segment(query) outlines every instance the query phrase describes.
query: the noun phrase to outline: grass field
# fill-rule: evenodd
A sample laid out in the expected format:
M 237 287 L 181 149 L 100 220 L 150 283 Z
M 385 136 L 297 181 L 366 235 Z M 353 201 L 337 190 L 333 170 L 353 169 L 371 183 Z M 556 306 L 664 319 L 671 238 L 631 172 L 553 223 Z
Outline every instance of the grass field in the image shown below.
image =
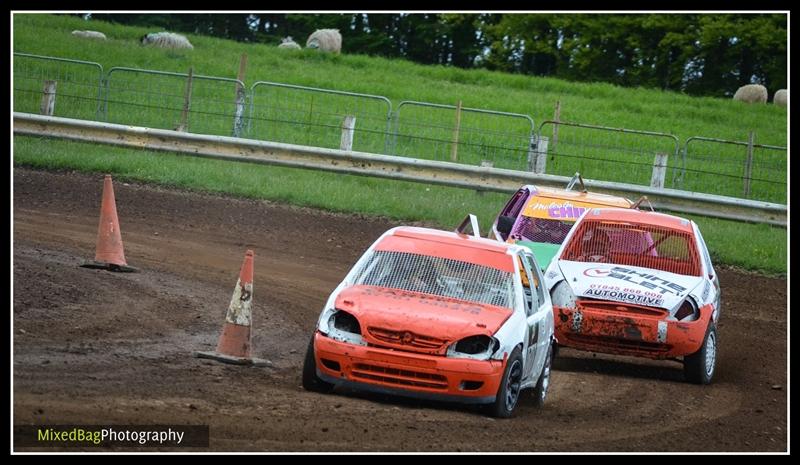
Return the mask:
M 555 100 L 561 100 L 561 120 L 668 133 L 683 141 L 692 135 L 745 141 L 749 131 L 755 131 L 758 144 L 787 145 L 787 109 L 770 105 L 750 106 L 722 99 L 698 98 L 657 90 L 620 88 L 605 84 L 587 84 L 477 70 L 465 70 L 355 55 L 330 56 L 309 51 L 285 51 L 272 45 L 244 44 L 207 37 L 188 35 L 196 49 L 178 52 L 138 46 L 138 38 L 151 30 L 49 15 L 18 14 L 14 16 L 13 51 L 99 62 L 107 72 L 113 65 L 184 73 L 192 66 L 194 74 L 235 79 L 241 53 L 248 53 L 247 84 L 268 81 L 386 96 L 396 108 L 401 101 L 413 100 L 452 105 L 461 99 L 463 106 L 530 115 L 538 124 L 552 117 Z M 478 214 L 485 226 L 504 202 L 507 196 L 407 183 L 231 163 L 15 136 L 14 162 L 37 167 L 111 172 L 126 178 L 369 214 L 379 214 L 399 219 L 424 220 L 450 228 L 468 210 Z M 337 146 L 341 112 L 359 111 L 355 150 L 387 151 L 416 157 L 446 159 L 451 155 L 452 113 L 429 111 L 414 117 L 415 122 L 430 119 L 424 130 L 407 123 L 398 140 L 387 140 L 382 133 L 381 107 L 374 100 L 350 99 L 338 104 L 337 97 L 306 96 L 296 91 L 284 97 L 282 106 L 257 105 L 250 136 L 290 142 Z M 110 89 L 116 92 L 105 115 L 109 121 L 174 129 L 180 110 L 184 79 L 166 76 L 148 81 L 132 71 L 116 71 Z M 787 272 L 787 230 L 701 218 L 697 219 L 718 261 L 777 274 Z M 488 158 L 498 166 L 525 163 L 525 122 L 515 118 L 513 132 L 507 119 L 497 123 L 469 122 L 466 111 L 458 159 L 471 164 Z M 232 125 L 234 85 L 229 82 L 195 80 L 193 91 L 191 131 L 229 135 Z M 578 169 L 591 178 L 647 183 L 650 161 L 625 165 L 594 162 L 576 151 L 577 155 L 548 161 L 548 174 L 570 174 Z M 96 78 L 81 65 L 75 72 L 62 67 L 62 79 L 73 87 L 60 86 L 56 109 L 67 109 L 91 120 L 104 109 L 98 108 Z M 704 172 L 722 163 L 727 152 L 714 151 L 691 164 L 687 184 L 695 190 L 741 196 L 741 181 L 731 176 L 708 177 Z M 15 110 L 37 112 L 41 81 L 38 68 L 15 59 Z M 773 158 L 774 171 L 754 172 L 753 194 L 767 196 L 769 200 L 785 202 L 786 152 Z M 619 144 L 597 136 L 571 135 L 561 127 L 558 154 L 569 154 L 570 141 L 585 147 Z M 111 40 L 103 42 L 74 38 L 69 33 L 76 28 L 103 31 Z M 504 132 L 471 136 L 470 124 L 505 126 Z M 270 86 L 259 86 L 254 102 L 266 99 L 266 93 L 285 90 Z M 654 150 L 647 141 L 634 144 L 636 157 Z M 294 119 L 287 120 L 290 109 L 300 115 L 311 105 L 319 109 Z M 411 116 L 413 106 L 406 105 L 402 111 Z M 625 157 L 612 147 L 613 157 Z M 319 110 L 327 105 L 331 114 Z

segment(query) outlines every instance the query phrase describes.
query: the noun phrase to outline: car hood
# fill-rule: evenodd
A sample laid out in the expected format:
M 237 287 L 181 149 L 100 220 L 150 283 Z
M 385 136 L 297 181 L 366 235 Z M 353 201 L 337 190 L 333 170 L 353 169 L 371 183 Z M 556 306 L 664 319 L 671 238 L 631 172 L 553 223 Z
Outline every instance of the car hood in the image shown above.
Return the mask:
M 666 309 L 671 310 L 680 304 L 702 281 L 701 277 L 683 275 L 647 268 L 599 263 L 590 263 L 558 260 L 558 268 L 576 296 Z
M 483 334 L 493 335 L 512 314 L 511 309 L 432 295 L 387 288 L 359 285 L 346 288 L 336 297 L 335 308 L 352 313 L 359 321 L 363 328 L 375 327 L 395 331 L 409 331 L 416 334 L 427 335 L 452 342 L 468 336 Z

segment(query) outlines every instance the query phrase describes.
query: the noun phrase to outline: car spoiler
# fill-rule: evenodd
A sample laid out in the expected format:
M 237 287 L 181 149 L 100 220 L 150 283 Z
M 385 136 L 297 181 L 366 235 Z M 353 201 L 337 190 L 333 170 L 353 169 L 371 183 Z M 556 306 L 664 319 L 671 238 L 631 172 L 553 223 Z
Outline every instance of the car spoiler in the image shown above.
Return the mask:
M 455 232 L 462 235 L 466 235 L 468 233 L 466 231 L 468 226 L 470 226 L 475 237 L 480 238 L 480 232 L 477 217 L 473 214 L 468 214 L 462 221 L 459 225 L 455 230 Z
M 570 190 L 574 187 L 576 183 L 580 182 L 580 190 L 585 193 L 589 192 L 588 191 L 585 186 L 584 182 L 580 173 L 576 172 L 575 174 L 569 182 L 565 190 L 569 191 Z
M 647 196 L 642 195 L 631 207 L 631 209 L 640 209 L 640 206 L 645 202 L 646 202 L 650 209 L 650 211 L 655 211 L 652 205 L 652 204 L 647 197 Z

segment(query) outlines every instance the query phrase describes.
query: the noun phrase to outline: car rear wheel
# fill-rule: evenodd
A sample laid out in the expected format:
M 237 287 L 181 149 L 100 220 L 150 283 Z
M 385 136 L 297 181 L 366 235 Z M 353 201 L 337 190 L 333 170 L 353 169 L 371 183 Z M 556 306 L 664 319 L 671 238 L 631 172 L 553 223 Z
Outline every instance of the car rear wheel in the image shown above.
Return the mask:
M 534 390 L 534 404 L 538 407 L 543 407 L 547 394 L 550 382 L 550 376 L 554 350 L 553 347 L 554 343 L 551 343 L 548 347 L 548 352 L 538 381 Z
M 523 369 L 523 364 L 520 347 L 516 347 L 512 352 L 507 361 L 506 367 L 504 371 L 502 381 L 497 393 L 495 401 L 491 406 L 491 415 L 500 418 L 510 418 L 514 413 L 519 400 L 521 390 Z
M 302 384 L 303 388 L 309 391 L 323 393 L 328 393 L 332 391 L 334 386 L 330 383 L 324 381 L 318 377 L 317 372 L 314 345 L 314 341 L 315 335 L 312 335 L 311 339 L 309 342 L 304 362 L 302 374 Z
M 714 376 L 717 354 L 717 335 L 715 325 L 710 323 L 700 349 L 696 352 L 684 358 L 684 373 L 687 381 L 697 384 L 709 384 Z

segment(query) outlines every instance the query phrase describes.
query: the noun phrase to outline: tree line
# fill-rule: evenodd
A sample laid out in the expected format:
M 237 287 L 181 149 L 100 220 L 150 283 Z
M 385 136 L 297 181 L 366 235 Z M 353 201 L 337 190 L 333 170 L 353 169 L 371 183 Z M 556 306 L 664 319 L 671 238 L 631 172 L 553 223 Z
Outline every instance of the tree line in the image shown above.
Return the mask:
M 787 86 L 787 14 L 466 14 L 462 13 L 418 14 L 348 13 L 342 14 L 91 14 L 92 19 L 214 36 L 240 41 L 278 44 L 283 37 L 291 36 L 303 46 L 307 36 L 317 29 L 338 28 L 343 36 L 342 52 L 402 58 L 420 63 L 486 69 L 579 81 L 602 81 L 624 86 L 638 86 L 685 92 L 692 95 L 728 97 L 742 84 L 763 83 L 771 93 Z

